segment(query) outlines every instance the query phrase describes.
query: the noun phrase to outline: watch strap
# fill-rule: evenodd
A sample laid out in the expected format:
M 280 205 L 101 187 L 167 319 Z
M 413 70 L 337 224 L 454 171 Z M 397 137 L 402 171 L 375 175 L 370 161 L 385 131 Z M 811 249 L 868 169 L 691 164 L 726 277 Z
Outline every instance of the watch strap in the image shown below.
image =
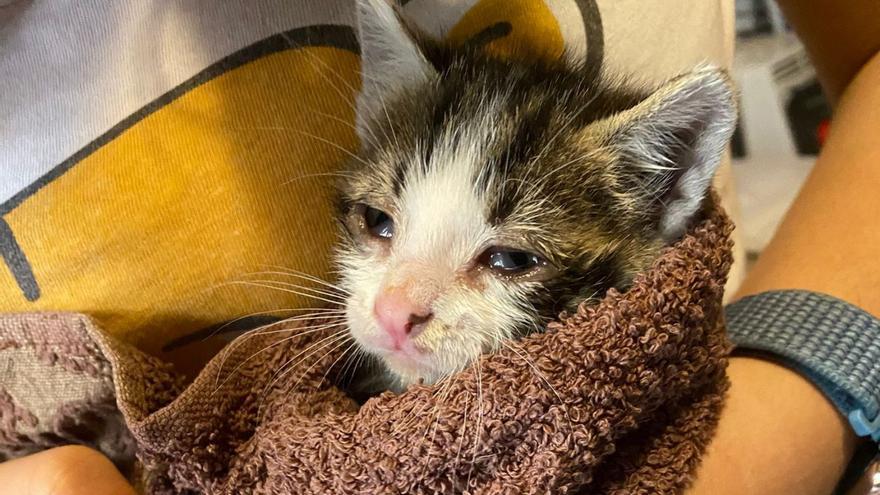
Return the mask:
M 871 437 L 874 442 L 880 442 L 880 320 L 851 304 L 827 295 L 802 290 L 784 290 L 767 292 L 744 298 L 728 306 L 725 310 L 728 333 L 737 349 L 769 353 L 806 376 L 823 391 L 849 421 L 858 436 Z

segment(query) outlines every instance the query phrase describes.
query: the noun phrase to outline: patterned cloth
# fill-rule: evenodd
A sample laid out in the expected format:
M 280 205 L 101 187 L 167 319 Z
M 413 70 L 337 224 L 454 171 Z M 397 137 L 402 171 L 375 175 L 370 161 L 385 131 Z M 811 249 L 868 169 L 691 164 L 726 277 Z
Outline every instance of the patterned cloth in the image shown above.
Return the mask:
M 145 2 L 94 0 L 31 0 L 0 3 L 0 72 L 0 312 L 71 311 L 88 314 L 113 336 L 194 373 L 227 339 L 203 339 L 219 328 L 234 333 L 266 322 L 267 311 L 315 306 L 315 301 L 293 293 L 254 285 L 277 285 L 279 266 L 327 278 L 334 233 L 331 205 L 333 173 L 358 143 L 352 128 L 354 97 L 359 87 L 358 43 L 354 31 L 352 0 L 156 0 Z M 459 43 L 478 37 L 500 54 L 522 46 L 535 57 L 558 57 L 564 50 L 605 69 L 657 82 L 707 60 L 726 67 L 732 51 L 733 0 L 400 0 L 404 14 L 432 35 Z M 730 198 L 727 170 L 720 173 L 722 197 Z M 230 325 L 223 324 L 244 315 L 253 315 Z

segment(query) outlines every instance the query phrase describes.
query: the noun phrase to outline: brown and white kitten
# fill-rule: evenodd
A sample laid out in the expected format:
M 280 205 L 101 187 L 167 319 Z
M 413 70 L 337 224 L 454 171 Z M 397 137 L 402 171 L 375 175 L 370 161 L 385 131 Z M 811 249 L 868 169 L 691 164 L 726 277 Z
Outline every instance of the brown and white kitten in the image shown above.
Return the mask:
M 571 63 L 501 60 L 472 47 L 449 48 L 417 38 L 386 0 L 357 0 L 364 83 L 359 98 L 357 127 L 363 146 L 341 189 L 343 238 L 337 254 L 342 286 L 348 295 L 345 312 L 350 332 L 359 346 L 379 362 L 393 390 L 417 381 L 433 382 L 467 367 L 481 354 L 500 348 L 502 341 L 540 330 L 547 320 L 585 300 L 600 297 L 611 287 L 626 289 L 636 274 L 648 267 L 661 248 L 679 238 L 697 214 L 735 124 L 734 98 L 726 75 L 708 66 L 673 79 L 652 93 L 628 89 L 622 81 L 591 77 L 586 69 Z

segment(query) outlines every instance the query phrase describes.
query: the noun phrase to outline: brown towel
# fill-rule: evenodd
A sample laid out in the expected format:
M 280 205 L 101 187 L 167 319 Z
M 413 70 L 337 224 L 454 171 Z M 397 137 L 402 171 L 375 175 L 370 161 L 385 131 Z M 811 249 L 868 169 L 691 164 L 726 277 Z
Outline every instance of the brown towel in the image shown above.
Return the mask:
M 242 338 L 214 359 L 187 388 L 160 362 L 108 338 L 87 317 L 65 314 L 0 317 L 0 364 L 7 353 L 13 363 L 0 382 L 0 451 L 11 457 L 59 443 L 78 442 L 98 446 L 124 467 L 135 451 L 139 462 L 132 475 L 148 493 L 396 494 L 401 493 L 679 493 L 687 485 L 716 423 L 727 383 L 724 373 L 727 342 L 723 331 L 722 290 L 730 263 L 730 223 L 721 210 L 713 208 L 683 239 L 665 252 L 626 294 L 611 290 L 601 302 L 551 324 L 545 333 L 532 335 L 482 359 L 471 368 L 436 386 L 416 386 L 401 395 L 386 393 L 359 407 L 333 384 L 340 379 L 339 350 L 301 361 L 297 355 L 327 334 L 271 333 Z M 30 387 L 22 383 L 35 378 L 52 386 Z

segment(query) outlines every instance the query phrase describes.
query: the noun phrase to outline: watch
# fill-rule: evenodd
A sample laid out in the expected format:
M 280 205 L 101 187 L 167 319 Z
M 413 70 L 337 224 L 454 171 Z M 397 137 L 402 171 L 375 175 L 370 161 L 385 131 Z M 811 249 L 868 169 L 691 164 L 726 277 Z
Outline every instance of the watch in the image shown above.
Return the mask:
M 761 293 L 738 300 L 724 308 L 728 334 L 735 347 L 734 354 L 758 354 L 780 362 L 805 376 L 826 395 L 842 415 L 848 419 L 857 436 L 871 438 L 856 453 L 838 487 L 840 494 L 858 480 L 873 461 L 880 459 L 880 352 L 880 319 L 845 301 L 823 294 L 800 290 L 781 290 Z

